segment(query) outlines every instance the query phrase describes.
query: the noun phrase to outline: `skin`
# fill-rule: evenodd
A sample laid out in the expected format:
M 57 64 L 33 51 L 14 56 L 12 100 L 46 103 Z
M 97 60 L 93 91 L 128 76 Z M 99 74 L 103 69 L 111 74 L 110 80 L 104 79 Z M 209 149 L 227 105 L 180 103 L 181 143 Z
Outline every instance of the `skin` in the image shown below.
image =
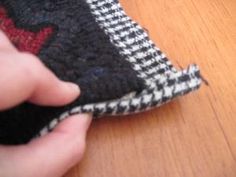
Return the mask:
M 40 138 L 36 139 L 25 145 L 11 146 L 0 145 L 0 177 L 11 177 L 15 176 L 20 177 L 59 177 L 66 173 L 68 170 L 80 161 L 84 153 L 86 144 L 86 134 L 92 118 L 91 115 L 84 114 L 72 116 L 62 122 L 50 133 Z M 5 94 L 0 94 L 0 111 L 6 110 L 19 104 L 25 101 L 40 105 L 57 106 L 65 105 L 76 99 L 80 93 L 79 88 L 77 85 L 59 80 L 52 72 L 43 65 L 37 57 L 27 53 L 20 52 L 13 46 L 4 33 L 0 31 L 0 92 Z

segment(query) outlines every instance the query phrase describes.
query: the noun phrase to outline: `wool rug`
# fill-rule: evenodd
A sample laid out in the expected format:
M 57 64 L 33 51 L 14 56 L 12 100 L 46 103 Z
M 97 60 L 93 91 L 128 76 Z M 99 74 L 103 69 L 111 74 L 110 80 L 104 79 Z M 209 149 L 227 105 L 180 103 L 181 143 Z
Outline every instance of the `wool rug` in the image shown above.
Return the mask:
M 126 14 L 117 0 L 0 0 L 0 29 L 5 32 L 14 45 L 21 51 L 26 51 L 38 56 L 42 62 L 60 78 L 60 79 L 78 84 L 81 90 L 81 94 L 78 99 L 69 105 L 62 107 L 45 107 L 32 104 L 26 102 L 11 109 L 0 113 L 0 144 L 17 144 L 26 143 L 35 137 L 44 135 L 51 131 L 57 124 L 71 115 L 81 113 L 93 113 L 95 119 L 107 115 L 123 115 L 135 113 L 157 107 L 172 100 L 177 97 L 188 93 L 199 88 L 201 83 L 201 78 L 198 66 L 194 64 L 182 70 L 177 70 L 160 50 L 149 38 L 145 30 L 128 16 Z

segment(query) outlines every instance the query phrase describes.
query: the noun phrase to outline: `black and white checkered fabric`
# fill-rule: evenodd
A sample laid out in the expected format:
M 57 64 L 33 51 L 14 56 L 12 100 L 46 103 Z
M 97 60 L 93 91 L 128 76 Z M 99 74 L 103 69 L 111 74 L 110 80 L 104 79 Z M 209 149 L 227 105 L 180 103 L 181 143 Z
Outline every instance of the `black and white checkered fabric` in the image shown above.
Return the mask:
M 17 143 L 26 142 L 37 134 L 37 136 L 43 136 L 52 130 L 57 124 L 71 115 L 82 113 L 93 113 L 96 119 L 105 115 L 109 115 L 113 116 L 130 114 L 148 110 L 159 106 L 172 100 L 177 97 L 188 93 L 199 88 L 201 83 L 201 78 L 198 66 L 194 64 L 183 70 L 177 70 L 160 50 L 149 38 L 146 32 L 135 22 L 129 17 L 126 14 L 117 0 L 73 0 L 73 1 L 87 4 L 90 14 L 100 29 L 109 40 L 111 46 L 113 46 L 118 52 L 119 58 L 130 64 L 132 70 L 136 73 L 138 80 L 141 80 L 142 84 L 141 89 L 131 89 L 121 94 L 122 96 L 112 96 L 108 99 L 101 99 L 101 101 L 87 102 L 79 102 L 72 105 L 61 110 L 56 110 L 57 114 L 54 118 L 49 118 L 39 126 L 31 131 L 30 136 L 26 135 L 22 139 L 16 140 L 17 135 L 11 135 L 12 141 L 8 141 L 11 143 Z M 108 81 L 110 85 L 115 84 L 116 79 Z M 42 52 L 38 55 L 43 59 L 46 55 Z M 70 0 L 60 0 L 62 4 Z M 8 142 L 5 136 L 4 142 Z M 122 85 L 122 81 L 117 86 Z M 1 130 L 0 132 L 0 141 L 1 139 Z M 73 6 L 77 6 L 75 2 Z M 23 130 L 19 130 L 19 132 L 23 132 Z M 122 77 L 127 77 L 123 75 Z
M 134 70 L 138 72 L 138 76 L 144 80 L 147 88 L 138 94 L 133 92 L 119 99 L 93 104 L 89 104 L 76 107 L 60 115 L 61 116 L 51 121 L 49 125 L 43 128 L 40 132 L 39 136 L 46 134 L 56 126 L 61 121 L 71 115 L 85 112 L 94 113 L 98 117 L 102 115 L 110 115 L 114 116 L 119 115 L 125 115 L 148 110 L 159 106 L 169 101 L 178 96 L 183 95 L 191 91 L 198 89 L 201 83 L 201 79 L 198 66 L 194 65 L 190 65 L 187 69 L 181 71 L 177 71 L 166 57 L 149 38 L 147 34 L 142 27 L 135 22 L 128 16 L 126 14 L 117 0 L 86 0 L 90 7 L 93 15 L 100 26 L 110 38 L 110 40 L 119 50 L 121 55 L 125 56 L 125 59 L 131 63 Z

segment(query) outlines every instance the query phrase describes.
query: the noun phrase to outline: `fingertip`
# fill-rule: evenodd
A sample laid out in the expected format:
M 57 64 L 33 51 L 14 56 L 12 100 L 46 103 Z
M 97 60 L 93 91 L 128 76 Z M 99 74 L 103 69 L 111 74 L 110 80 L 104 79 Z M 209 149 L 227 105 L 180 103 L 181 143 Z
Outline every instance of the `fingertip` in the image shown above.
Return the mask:
M 88 129 L 92 121 L 92 114 L 90 114 L 86 113 L 88 114 L 80 114 L 74 115 L 66 119 L 62 122 L 54 129 L 53 133 L 56 134 L 63 135 L 67 138 L 65 138 L 68 144 L 66 145 L 68 146 L 70 150 L 71 160 L 70 159 L 71 164 L 74 164 L 79 161 L 82 157 L 85 151 L 86 147 L 86 138 Z
M 44 83 L 39 86 L 34 93 L 30 98 L 29 101 L 33 103 L 45 106 L 62 106 L 68 104 L 72 102 L 78 98 L 80 94 L 80 89 L 78 85 L 70 82 L 67 82 L 59 80 L 57 77 L 53 76 L 51 77 L 53 78 L 44 81 Z
M 60 86 L 60 90 L 58 87 L 58 90 L 59 94 L 58 99 L 62 98 L 60 99 L 62 100 L 58 100 L 58 104 L 67 104 L 75 100 L 80 94 L 80 89 L 78 85 L 74 83 L 71 82 L 59 81 Z M 61 91 L 61 96 L 60 94 Z
M 54 132 L 61 132 L 71 134 L 79 134 L 79 136 L 84 135 L 86 135 L 87 130 L 91 123 L 92 119 L 92 114 L 88 113 L 84 114 L 78 114 L 71 116 L 70 117 L 66 119 L 62 122 L 55 128 Z
M 30 102 L 44 106 L 62 106 L 70 103 L 76 99 L 80 94 L 80 89 L 78 85 L 74 83 L 60 80 L 60 79 L 35 56 L 29 53 L 24 52 L 20 54 L 21 58 L 21 62 L 22 68 L 23 68 L 25 73 L 30 76 L 33 84 L 34 82 L 34 87 L 32 93 L 28 99 Z
M 60 81 L 59 79 L 59 86 L 57 87 L 55 87 L 54 94 L 51 94 L 54 96 L 55 100 L 51 99 L 53 101 L 55 101 L 54 105 L 57 106 L 62 106 L 70 103 L 78 98 L 80 94 L 80 89 L 78 85 L 70 82 Z

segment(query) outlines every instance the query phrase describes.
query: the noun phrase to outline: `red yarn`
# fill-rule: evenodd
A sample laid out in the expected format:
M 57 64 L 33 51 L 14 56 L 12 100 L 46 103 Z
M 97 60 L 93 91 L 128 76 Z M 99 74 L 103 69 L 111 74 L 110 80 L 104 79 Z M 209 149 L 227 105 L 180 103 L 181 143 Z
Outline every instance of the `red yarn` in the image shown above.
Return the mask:
M 51 27 L 45 27 L 36 32 L 32 32 L 28 30 L 24 29 L 18 29 L 15 25 L 12 19 L 11 19 L 7 16 L 7 12 L 4 7 L 1 7 L 0 5 L 0 29 L 5 32 L 8 37 L 17 48 L 21 51 L 26 51 L 34 54 L 38 54 L 42 46 L 47 40 L 51 35 L 53 32 L 53 28 Z

